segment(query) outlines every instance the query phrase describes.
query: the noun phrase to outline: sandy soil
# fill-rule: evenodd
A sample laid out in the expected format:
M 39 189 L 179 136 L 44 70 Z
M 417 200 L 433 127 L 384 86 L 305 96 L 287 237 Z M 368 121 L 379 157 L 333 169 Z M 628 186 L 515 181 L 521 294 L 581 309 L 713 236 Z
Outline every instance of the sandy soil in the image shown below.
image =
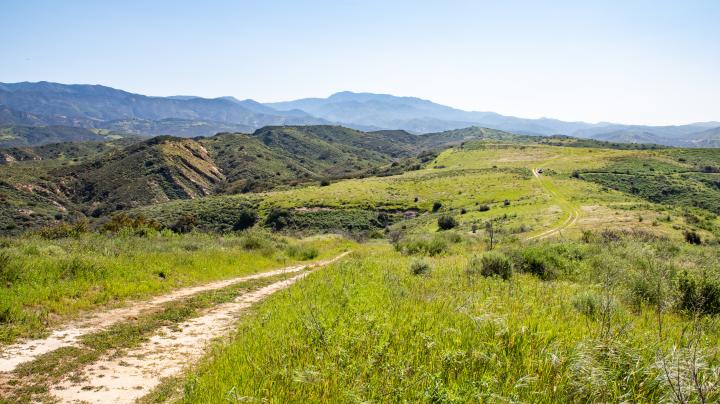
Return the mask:
M 191 296 L 202 292 L 224 288 L 240 282 L 274 276 L 282 274 L 297 272 L 310 268 L 329 264 L 341 258 L 348 253 L 344 253 L 332 259 L 311 263 L 292 266 L 281 269 L 210 283 L 201 286 L 179 289 L 171 293 L 141 302 L 133 302 L 124 307 L 101 312 L 91 313 L 61 328 L 54 331 L 46 338 L 26 341 L 0 348 L 0 372 L 12 372 L 18 365 L 35 359 L 41 355 L 63 347 L 76 346 L 79 342 L 81 336 L 100 331 L 112 325 L 135 317 L 142 313 L 155 309 L 164 304 Z

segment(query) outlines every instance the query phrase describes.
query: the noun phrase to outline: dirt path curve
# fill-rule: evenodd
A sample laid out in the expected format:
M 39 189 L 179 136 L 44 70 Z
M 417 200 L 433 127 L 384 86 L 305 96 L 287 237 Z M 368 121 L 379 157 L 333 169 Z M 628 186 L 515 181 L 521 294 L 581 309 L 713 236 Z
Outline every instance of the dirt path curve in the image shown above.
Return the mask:
M 575 224 L 579 217 L 579 210 L 570 206 L 567 218 L 560 224 L 539 234 L 525 238 L 526 241 L 544 239 L 550 237 Z M 554 197 L 563 201 L 569 205 L 558 193 L 550 189 L 542 182 L 540 174 L 537 169 L 532 169 L 533 174 L 540 183 L 543 188 Z
M 124 307 L 101 312 L 91 313 L 82 318 L 54 331 L 46 338 L 26 341 L 0 348 L 0 373 L 14 371 L 20 364 L 31 361 L 44 354 L 65 347 L 78 345 L 81 336 L 100 331 L 112 325 L 137 316 L 141 313 L 158 307 L 166 303 L 185 298 L 202 292 L 225 288 L 234 284 L 250 280 L 303 271 L 309 268 L 327 265 L 336 261 L 349 253 L 345 252 L 331 259 L 304 264 L 296 265 L 280 269 L 214 282 L 199 286 L 179 289 L 163 296 L 159 296 L 147 301 L 131 303 Z
M 58 384 L 50 388 L 50 394 L 61 403 L 131 403 L 147 394 L 160 383 L 162 378 L 179 374 L 186 367 L 202 357 L 209 342 L 215 338 L 227 335 L 232 329 L 243 310 L 266 297 L 290 286 L 313 271 L 307 271 L 240 296 L 230 303 L 221 304 L 209 310 L 203 315 L 172 328 L 164 327 L 147 342 L 119 357 L 107 356 L 81 370 L 78 374 L 67 375 L 65 379 Z

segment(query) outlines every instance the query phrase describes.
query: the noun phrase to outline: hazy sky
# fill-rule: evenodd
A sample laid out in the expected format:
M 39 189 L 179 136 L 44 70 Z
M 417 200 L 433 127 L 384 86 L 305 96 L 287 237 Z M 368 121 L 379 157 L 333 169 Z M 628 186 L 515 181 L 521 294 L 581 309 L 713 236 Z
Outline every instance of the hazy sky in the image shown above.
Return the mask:
M 492 111 L 523 117 L 548 117 L 575 120 L 654 124 L 669 124 L 720 119 L 720 0 L 696 1 L 546 1 L 304 1 L 62 1 L 1 0 L 0 11 L 0 82 L 47 81 L 102 84 L 148 95 L 190 94 L 211 97 L 228 95 L 268 102 L 329 94 L 343 90 L 379 92 L 420 97 L 468 110 Z

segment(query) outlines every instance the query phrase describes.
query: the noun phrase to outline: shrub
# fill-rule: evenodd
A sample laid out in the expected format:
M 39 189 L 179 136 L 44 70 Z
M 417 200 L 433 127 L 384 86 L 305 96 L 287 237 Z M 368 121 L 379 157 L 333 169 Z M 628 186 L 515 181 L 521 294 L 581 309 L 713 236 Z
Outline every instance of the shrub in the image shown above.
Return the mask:
M 20 271 L 18 267 L 11 265 L 11 259 L 9 255 L 4 252 L 0 252 L 0 287 L 5 286 L 10 286 L 20 278 Z
M 415 275 L 428 275 L 431 269 L 429 264 L 423 260 L 416 260 L 411 263 L 410 268 L 412 274 Z
M 327 186 L 328 186 L 332 183 L 327 179 L 322 179 L 320 182 L 320 186 L 324 187 Z
M 73 237 L 79 237 L 80 235 L 89 232 L 89 227 L 87 221 L 83 220 L 73 223 L 60 223 L 53 225 L 44 227 L 37 231 L 36 233 L 39 237 L 52 240 L 57 239 Z
M 271 244 L 272 244 L 269 235 L 264 232 L 262 233 L 258 231 L 247 231 L 243 233 L 243 235 L 240 244 L 244 250 L 257 250 L 265 248 L 270 248 Z
M 462 215 L 466 214 L 467 212 L 468 211 L 464 208 L 461 208 L 460 213 Z
M 490 206 L 486 204 L 483 204 L 478 207 L 478 211 L 483 212 L 488 211 L 490 210 Z
M 503 203 L 504 206 L 509 206 L 511 204 L 510 200 L 506 199 L 505 199 Z
M 500 276 L 502 279 L 507 280 L 511 277 L 513 269 L 513 265 L 510 259 L 501 253 L 495 252 L 488 252 L 481 256 L 483 276 Z
M 198 222 L 195 216 L 186 214 L 179 218 L 174 224 L 169 227 L 173 232 L 180 233 L 188 233 L 192 231 L 198 224 Z
M 701 237 L 696 231 L 691 230 L 687 231 L 684 234 L 686 242 L 697 245 L 701 244 L 702 240 L 701 241 Z
M 102 230 L 113 233 L 126 232 L 130 232 L 135 235 L 144 236 L 150 232 L 160 230 L 161 226 L 158 222 L 148 219 L 141 215 L 134 216 L 130 216 L 124 213 L 114 215 L 107 223 L 102 226 Z
M 275 231 L 280 230 L 290 225 L 291 221 L 290 213 L 288 210 L 279 208 L 272 208 L 268 214 L 265 220 L 265 225 L 271 228 Z
M 312 259 L 316 258 L 319 254 L 318 248 L 304 244 L 292 244 L 287 247 L 287 252 L 290 257 L 303 261 Z
M 533 274 L 544 280 L 551 280 L 556 279 L 562 275 L 567 275 L 572 273 L 577 265 L 576 261 L 582 260 L 582 252 L 572 245 L 560 245 L 556 246 L 541 246 L 526 248 L 516 259 L 517 266 L 520 271 Z
M 242 209 L 239 213 L 233 225 L 233 230 L 237 231 L 241 231 L 249 228 L 253 226 L 257 221 L 257 215 L 255 211 L 250 209 Z
M 680 309 L 684 311 L 713 315 L 720 313 L 720 286 L 717 284 L 704 279 L 698 283 L 694 278 L 689 276 L 687 272 L 684 272 L 678 281 L 678 288 L 680 296 L 678 304 Z
M 504 280 L 508 280 L 511 278 L 513 270 L 513 265 L 510 259 L 502 253 L 491 251 L 483 254 L 479 259 L 475 257 L 468 262 L 468 267 L 466 271 L 470 274 L 474 274 L 479 272 L 482 276 L 489 277 L 498 276 Z
M 432 208 L 432 212 L 438 212 L 442 207 L 443 206 L 441 202 L 436 201 L 436 202 L 433 203 Z
M 442 237 L 436 236 L 432 238 L 422 237 L 407 238 L 395 244 L 396 250 L 406 255 L 411 255 L 422 254 L 432 256 L 443 254 L 448 251 L 448 242 Z
M 74 257 L 61 263 L 59 266 L 61 278 L 67 280 L 81 279 L 92 280 L 97 280 L 105 277 L 107 272 L 105 268 L 96 265 L 90 262 L 85 261 L 78 257 Z
M 452 216 L 448 215 L 443 215 L 438 218 L 437 222 L 438 226 L 441 230 L 448 230 L 453 228 L 457 226 L 457 221 Z

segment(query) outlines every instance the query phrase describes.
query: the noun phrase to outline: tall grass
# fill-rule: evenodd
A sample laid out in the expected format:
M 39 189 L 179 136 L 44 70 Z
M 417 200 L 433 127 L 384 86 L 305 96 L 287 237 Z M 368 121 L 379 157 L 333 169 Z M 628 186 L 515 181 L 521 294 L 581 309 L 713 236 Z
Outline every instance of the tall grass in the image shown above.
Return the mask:
M 296 287 L 268 299 L 241 323 L 232 343 L 217 346 L 207 360 L 185 380 L 184 402 L 271 401 L 288 402 L 349 401 L 458 401 L 525 402 L 578 401 L 657 401 L 672 398 L 672 386 L 659 364 L 661 357 L 672 363 L 674 348 L 685 349 L 691 344 L 686 331 L 694 321 L 678 310 L 662 311 L 664 332 L 659 335 L 655 307 L 644 305 L 636 309 L 625 298 L 630 285 L 622 278 L 640 266 L 636 250 L 648 251 L 646 244 L 629 241 L 616 245 L 571 245 L 564 251 L 556 245 L 544 244 L 551 251 L 567 256 L 574 248 L 582 252 L 577 261 L 607 262 L 607 266 L 583 265 L 580 269 L 597 268 L 605 273 L 572 275 L 570 279 L 543 280 L 538 274 L 520 273 L 505 281 L 500 277 L 468 277 L 465 272 L 469 260 L 466 254 L 448 254 L 424 259 L 433 270 L 421 277 L 408 270 L 417 259 L 377 244 L 362 247 L 351 255 L 351 259 L 314 273 Z M 703 317 L 696 323 L 701 337 L 694 340 L 704 348 L 698 351 L 705 383 L 709 387 L 720 362 L 716 348 L 720 330 L 713 317 Z M 666 260 L 701 263 L 696 250 L 680 250 Z M 690 365 L 668 367 L 681 371 L 683 380 L 691 380 Z M 716 390 L 707 388 L 708 401 L 720 399 Z
M 127 299 L 136 299 L 167 292 L 176 288 L 259 272 L 319 257 L 324 258 L 336 255 L 353 244 L 336 236 L 316 237 L 301 241 L 272 235 L 262 231 L 247 231 L 238 234 L 218 235 L 195 233 L 180 235 L 169 232 L 156 232 L 148 236 L 124 235 L 78 234 L 73 237 L 50 240 L 35 236 L 10 240 L 6 248 L 0 249 L 0 342 L 9 342 L 18 337 L 38 336 L 48 327 L 81 311 L 104 305 L 116 305 Z

